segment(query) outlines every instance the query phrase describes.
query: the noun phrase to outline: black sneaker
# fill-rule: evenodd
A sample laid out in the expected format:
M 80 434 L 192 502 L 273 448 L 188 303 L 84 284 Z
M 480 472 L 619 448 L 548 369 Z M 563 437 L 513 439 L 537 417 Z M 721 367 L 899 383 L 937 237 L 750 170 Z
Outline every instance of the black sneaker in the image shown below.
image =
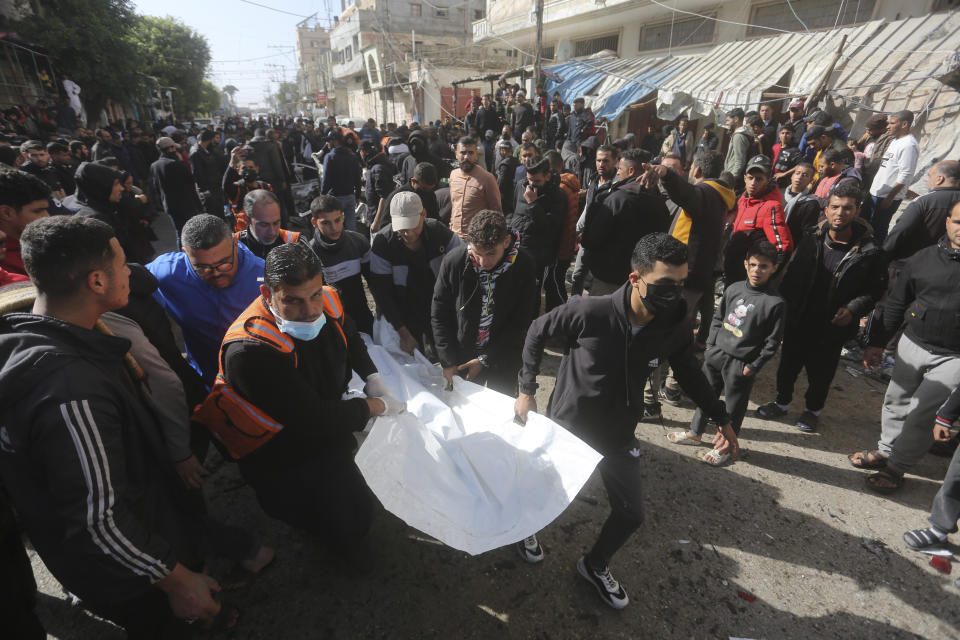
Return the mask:
M 764 419 L 773 419 L 781 417 L 787 414 L 789 410 L 781 408 L 774 400 L 758 407 L 756 410 L 758 416 Z
M 603 602 L 616 609 L 622 609 L 629 604 L 629 599 L 622 586 L 612 577 L 608 567 L 601 571 L 597 571 L 588 566 L 585 557 L 581 556 L 577 563 L 577 569 L 581 576 L 595 586 Z
M 819 419 L 817 415 L 808 410 L 805 410 L 798 419 L 796 426 L 801 432 L 811 433 L 816 431 Z
M 643 413 L 641 419 L 643 421 L 656 421 L 662 418 L 662 405 L 659 403 L 651 403 L 653 404 L 644 403 Z
M 533 564 L 541 562 L 544 558 L 544 552 L 535 535 L 532 535 L 514 544 L 519 555 L 527 562 Z
M 671 390 L 665 387 L 659 391 L 659 399 L 672 406 L 680 406 L 683 396 L 682 392 L 678 390 Z

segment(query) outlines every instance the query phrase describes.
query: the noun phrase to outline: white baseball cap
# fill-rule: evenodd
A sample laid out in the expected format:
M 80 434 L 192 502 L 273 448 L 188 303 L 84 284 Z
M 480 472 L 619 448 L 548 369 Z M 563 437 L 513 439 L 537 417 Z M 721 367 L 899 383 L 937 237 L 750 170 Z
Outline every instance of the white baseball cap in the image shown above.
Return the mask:
M 421 216 L 424 209 L 421 199 L 416 193 L 409 191 L 404 191 L 396 194 L 391 201 L 390 206 L 391 223 L 393 230 L 398 231 L 414 229 L 419 225 Z

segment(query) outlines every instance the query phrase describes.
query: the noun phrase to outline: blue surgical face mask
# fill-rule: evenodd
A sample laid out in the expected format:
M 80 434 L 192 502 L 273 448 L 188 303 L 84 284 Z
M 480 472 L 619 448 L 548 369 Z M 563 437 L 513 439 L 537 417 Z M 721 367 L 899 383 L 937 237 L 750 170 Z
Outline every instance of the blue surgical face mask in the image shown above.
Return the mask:
M 284 320 L 275 313 L 278 328 L 283 332 L 296 339 L 304 341 L 309 341 L 315 338 L 319 333 L 325 324 L 326 320 L 325 314 L 321 314 L 318 318 L 313 321 L 308 322 Z

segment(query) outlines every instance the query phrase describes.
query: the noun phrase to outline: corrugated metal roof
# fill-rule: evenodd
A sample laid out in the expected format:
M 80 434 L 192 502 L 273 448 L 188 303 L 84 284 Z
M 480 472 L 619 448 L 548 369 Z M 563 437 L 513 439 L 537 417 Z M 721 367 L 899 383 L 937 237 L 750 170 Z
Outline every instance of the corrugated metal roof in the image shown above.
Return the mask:
M 683 113 L 696 118 L 724 112 L 735 107 L 755 108 L 761 100 L 762 93 L 771 89 L 785 91 L 790 87 L 792 71 L 799 67 L 802 71 L 799 84 L 813 85 L 818 77 L 816 72 L 818 63 L 821 71 L 843 35 L 848 35 L 848 39 L 864 38 L 882 25 L 882 20 L 853 27 L 827 31 L 789 34 L 724 43 L 705 54 L 698 56 L 699 60 L 661 86 L 658 98 L 658 117 L 672 119 Z
M 960 94 L 935 78 L 957 67 L 957 51 L 960 46 L 960 12 L 934 14 L 884 23 L 867 37 L 851 39 L 828 84 L 827 108 L 847 129 L 862 132 L 866 119 L 876 111 L 890 113 L 906 109 L 913 111 L 915 116 L 913 131 L 920 144 L 920 156 L 914 180 L 914 190 L 921 194 L 927 190 L 923 179 L 930 166 L 940 159 L 960 157 L 960 132 L 958 126 L 960 111 Z

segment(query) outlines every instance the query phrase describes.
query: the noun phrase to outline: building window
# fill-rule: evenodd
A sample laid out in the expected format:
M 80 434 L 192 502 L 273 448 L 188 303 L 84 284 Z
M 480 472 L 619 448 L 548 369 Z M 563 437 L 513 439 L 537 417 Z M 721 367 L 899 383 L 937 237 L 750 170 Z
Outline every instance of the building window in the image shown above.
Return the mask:
M 422 16 L 422 5 L 417 3 L 410 3 L 410 15 L 414 17 L 418 17 Z
M 374 53 L 369 53 L 367 57 L 367 65 L 371 79 L 373 84 L 381 84 L 381 80 L 380 78 L 379 71 Z
M 860 23 L 870 20 L 877 0 L 862 0 L 856 3 L 841 3 L 839 10 L 835 0 L 806 0 L 802 2 L 791 2 L 783 1 L 756 6 L 752 9 L 749 21 L 753 26 L 747 28 L 747 36 L 767 36 L 776 34 L 768 29 L 757 27 L 768 27 L 790 31 L 803 32 L 803 26 L 797 18 L 798 17 L 808 29 L 830 28 L 835 25 L 846 25 Z
M 447 18 L 449 14 L 449 11 L 447 7 L 435 7 L 434 12 L 435 17 L 440 18 Z
M 555 56 L 555 46 L 550 46 L 546 47 L 542 47 L 541 56 L 543 60 L 553 60 Z
M 691 18 L 642 27 L 640 38 L 639 51 L 645 51 L 713 42 L 714 36 L 715 21 L 705 18 Z M 709 16 L 714 17 L 715 13 Z
M 348 46 L 344 51 L 345 51 L 345 60 L 347 61 L 351 61 L 353 53 L 352 47 L 353 46 L 349 45 Z
M 484 19 L 484 9 L 480 8 L 482 9 L 474 9 L 473 12 L 473 18 L 475 21 Z
M 957 9 L 960 5 L 960 0 L 935 0 L 932 11 L 939 11 L 952 10 Z
M 575 41 L 574 46 L 574 57 L 588 56 L 604 50 L 618 51 L 619 45 L 619 33 L 611 34 L 583 40 Z

